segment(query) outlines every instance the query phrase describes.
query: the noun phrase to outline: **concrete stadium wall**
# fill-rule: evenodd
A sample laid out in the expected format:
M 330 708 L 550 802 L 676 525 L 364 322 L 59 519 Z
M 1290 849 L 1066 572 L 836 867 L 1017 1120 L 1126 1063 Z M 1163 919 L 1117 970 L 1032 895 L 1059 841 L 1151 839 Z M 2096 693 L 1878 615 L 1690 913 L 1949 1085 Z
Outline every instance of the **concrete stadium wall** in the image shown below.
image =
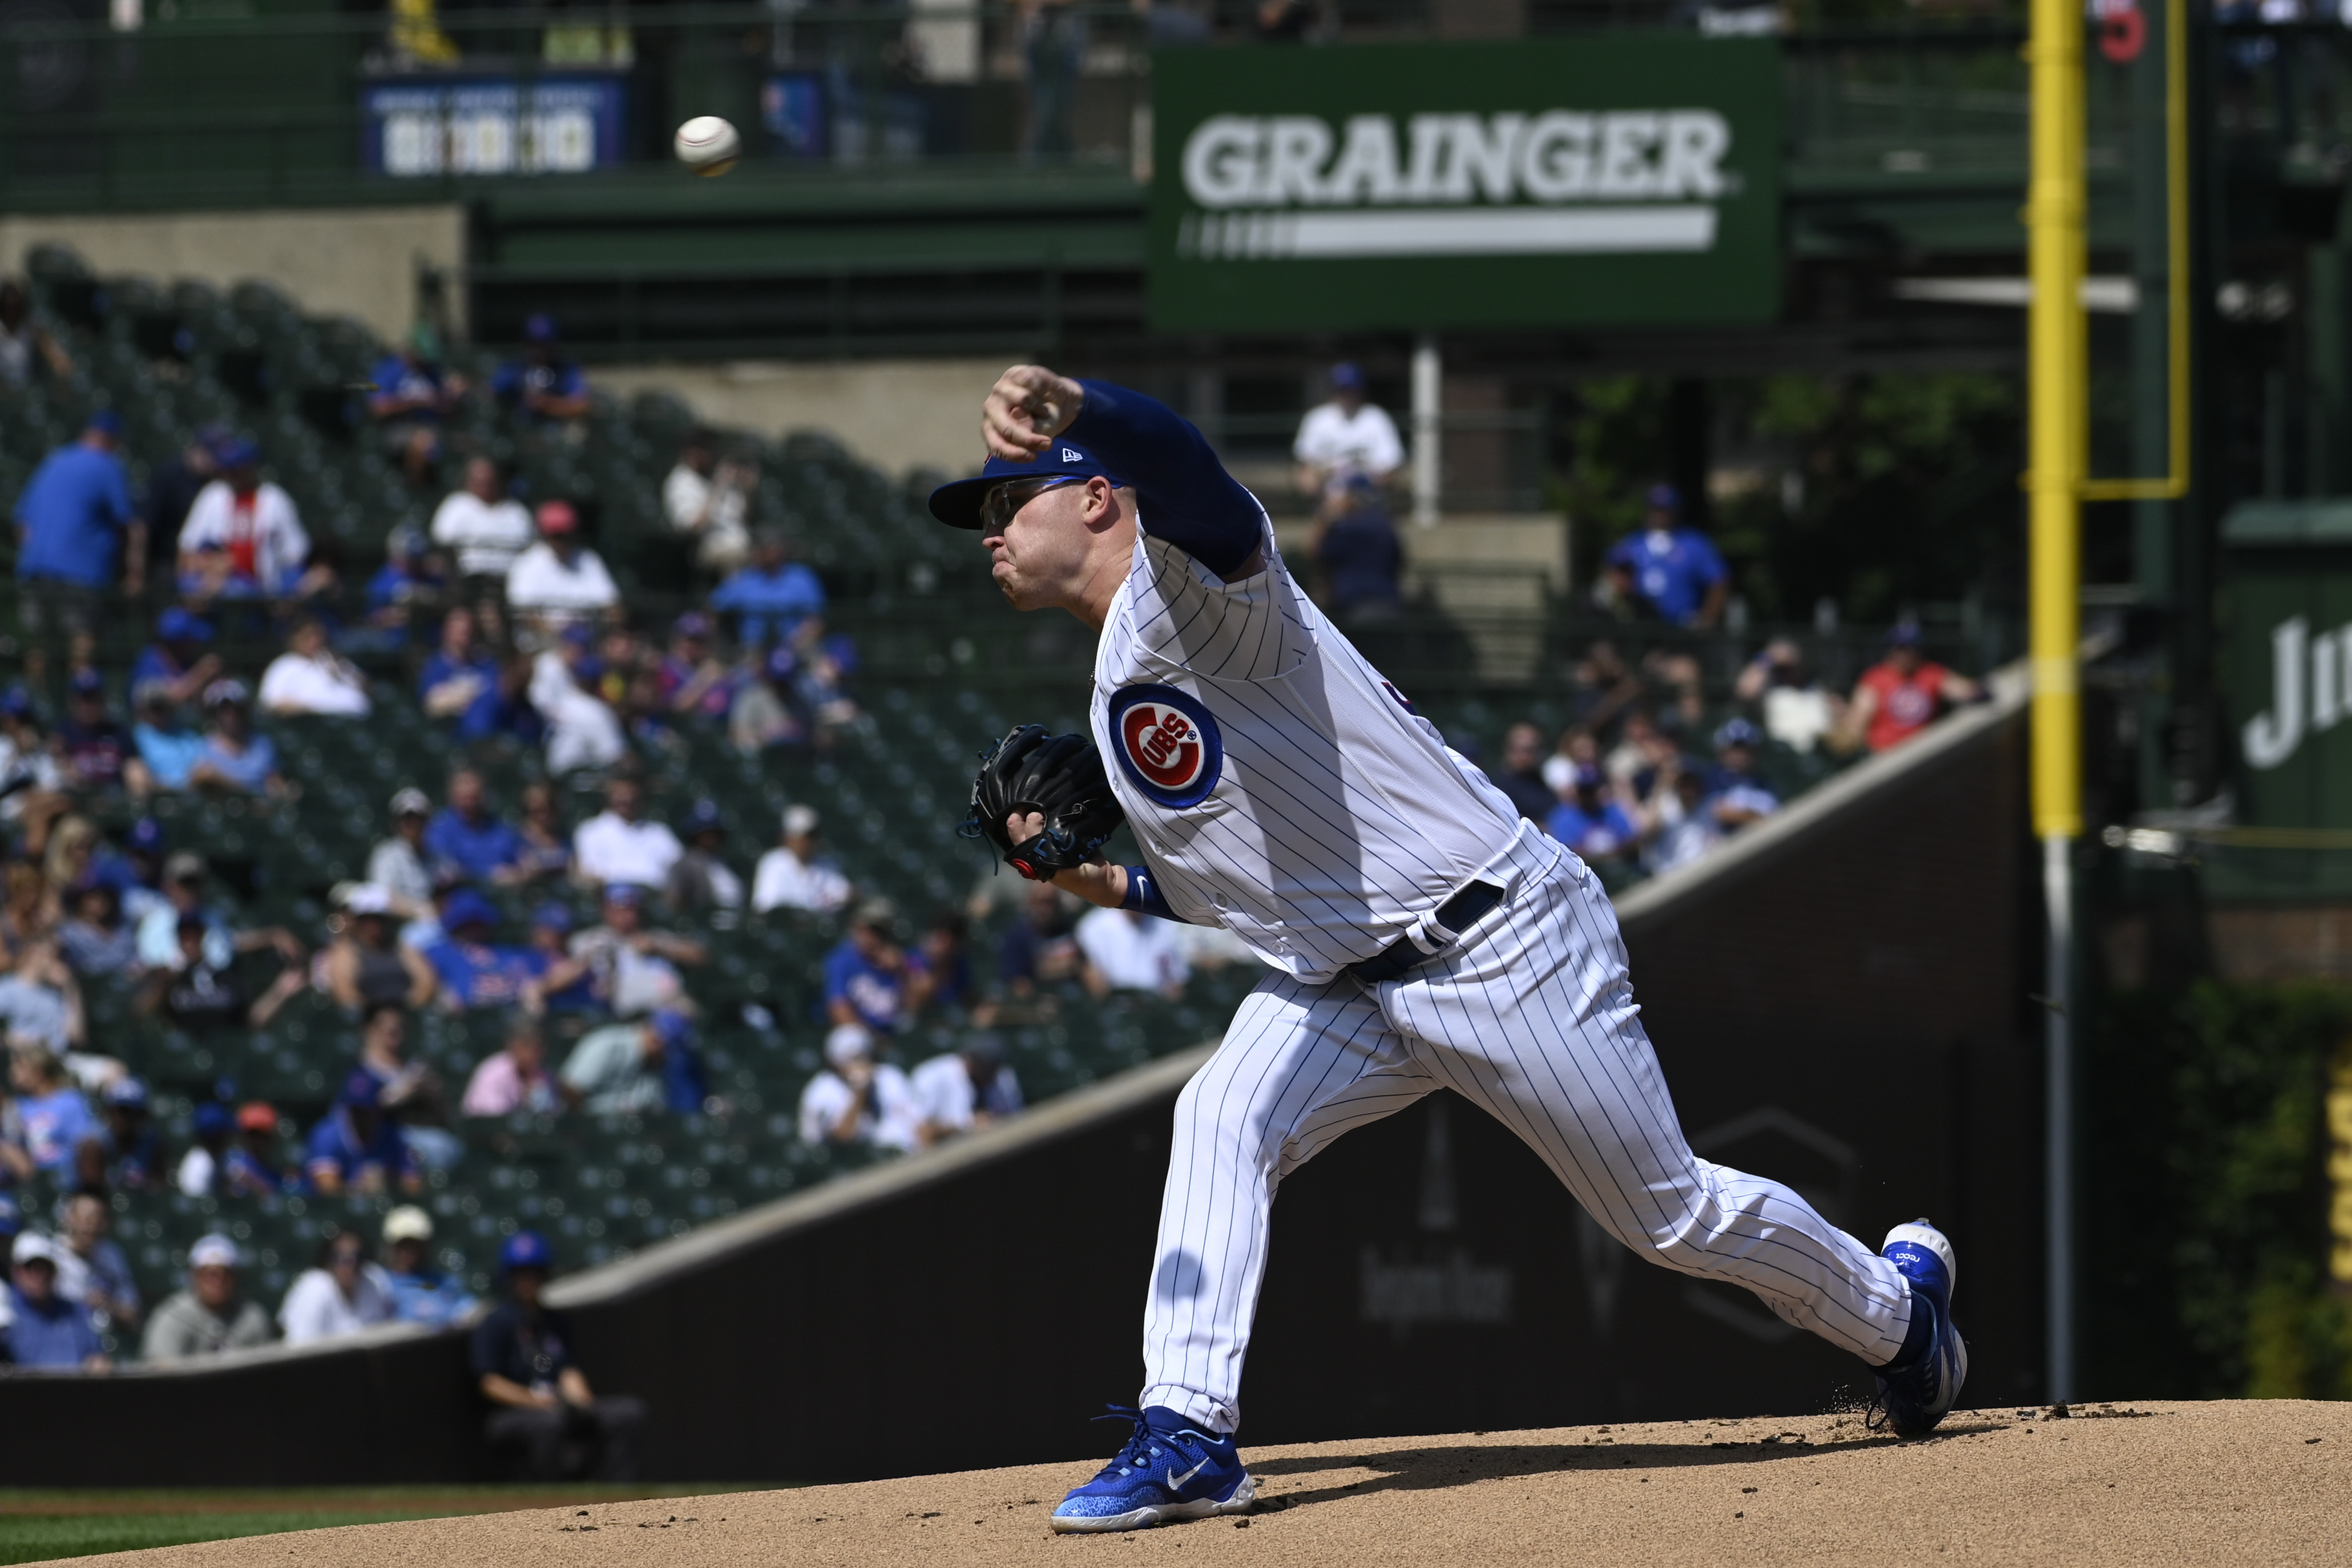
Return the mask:
M 461 205 L 432 205 L 204 213 L 0 215 L 0 269 L 16 271 L 30 246 L 47 242 L 70 246 L 101 274 L 138 273 L 165 283 L 183 277 L 199 278 L 224 287 L 252 277 L 268 280 L 287 292 L 309 313 L 353 315 L 388 340 L 405 335 L 416 317 L 416 276 L 420 265 L 455 274 L 466 260 L 466 217 Z M 462 330 L 463 293 L 452 289 L 448 302 Z
M 1620 906 L 1647 1021 L 1693 1144 L 1705 1155 L 1786 1180 L 1867 1241 L 1923 1212 L 1952 1230 L 1965 1261 L 1959 1315 L 1971 1341 L 1970 1403 L 2000 1405 L 2039 1386 L 2038 1082 L 2021 960 L 2030 943 L 2021 692 L 2013 691 L 1851 771 L 1696 867 L 1634 890 Z M 948 1151 L 871 1170 L 557 1285 L 597 1386 L 649 1400 L 648 1473 L 672 1479 L 849 1479 L 1105 1452 L 1111 1434 L 1087 1417 L 1133 1394 L 1172 1098 L 1206 1053 L 1191 1052 L 1060 1101 Z M 1651 1269 L 1597 1231 L 1523 1145 L 1462 1102 L 1443 1094 L 1340 1141 L 1285 1185 L 1244 1401 L 1246 1437 L 1258 1442 L 1610 1420 L 1817 1411 L 1868 1391 L 1862 1366 L 1780 1322 L 1743 1292 Z M 217 1374 L 121 1376 L 106 1385 L 0 1381 L 0 1433 L 41 1433 L 38 1451 L 0 1458 L 19 1484 L 179 1484 L 242 1465 L 236 1479 L 452 1479 L 481 1457 L 453 1338 L 318 1358 L 289 1382 L 267 1353 Z M 415 1435 L 391 1458 L 304 1441 L 331 1406 L 352 1426 Z M 186 1416 L 218 1453 L 168 1441 L 118 1459 L 108 1434 Z
M 794 429 L 819 430 L 833 435 L 863 460 L 895 476 L 921 465 L 958 476 L 977 470 L 982 458 L 978 413 L 981 399 L 1012 359 L 941 360 L 612 364 L 593 367 L 595 384 L 620 395 L 648 390 L 672 392 L 710 423 L 752 430 L 772 437 Z

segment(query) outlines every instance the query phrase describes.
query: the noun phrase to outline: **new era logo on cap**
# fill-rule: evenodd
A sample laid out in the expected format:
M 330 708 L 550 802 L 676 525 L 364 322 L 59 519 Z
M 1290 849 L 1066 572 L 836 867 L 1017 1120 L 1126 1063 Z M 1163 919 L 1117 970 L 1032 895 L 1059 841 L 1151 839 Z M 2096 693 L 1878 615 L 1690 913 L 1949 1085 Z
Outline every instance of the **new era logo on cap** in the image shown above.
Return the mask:
M 1066 463 L 1083 463 L 1085 459 L 1083 454 L 1065 445 L 1060 451 L 1060 461 Z

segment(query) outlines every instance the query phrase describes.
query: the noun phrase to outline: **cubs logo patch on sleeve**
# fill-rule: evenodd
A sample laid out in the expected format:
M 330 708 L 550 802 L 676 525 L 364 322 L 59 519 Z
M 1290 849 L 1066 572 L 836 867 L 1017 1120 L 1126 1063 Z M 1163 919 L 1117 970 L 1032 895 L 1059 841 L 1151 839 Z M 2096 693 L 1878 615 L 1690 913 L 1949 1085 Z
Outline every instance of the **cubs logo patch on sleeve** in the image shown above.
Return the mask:
M 1144 684 L 1122 688 L 1109 699 L 1112 753 L 1127 778 L 1154 801 L 1175 809 L 1195 805 L 1211 794 L 1222 773 L 1223 745 L 1215 720 L 1195 697 L 1165 685 Z

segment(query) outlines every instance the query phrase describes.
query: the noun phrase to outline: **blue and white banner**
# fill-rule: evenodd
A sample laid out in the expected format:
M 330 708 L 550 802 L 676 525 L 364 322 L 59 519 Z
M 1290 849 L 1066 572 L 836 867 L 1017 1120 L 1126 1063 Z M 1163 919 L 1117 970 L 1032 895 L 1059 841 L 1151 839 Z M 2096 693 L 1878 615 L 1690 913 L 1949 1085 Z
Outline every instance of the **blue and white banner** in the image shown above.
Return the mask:
M 365 120 L 364 162 L 368 171 L 395 177 L 482 176 L 577 172 L 617 165 L 623 156 L 624 85 L 618 77 L 551 76 L 524 83 L 510 78 L 416 80 L 368 86 L 362 96 Z

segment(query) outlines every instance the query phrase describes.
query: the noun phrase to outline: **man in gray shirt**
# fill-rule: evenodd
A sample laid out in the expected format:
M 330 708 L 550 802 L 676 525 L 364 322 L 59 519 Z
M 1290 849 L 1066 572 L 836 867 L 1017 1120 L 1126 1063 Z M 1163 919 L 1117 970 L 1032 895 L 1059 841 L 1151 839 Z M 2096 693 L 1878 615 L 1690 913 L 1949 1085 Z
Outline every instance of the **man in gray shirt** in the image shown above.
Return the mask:
M 273 1336 L 268 1316 L 257 1303 L 242 1296 L 236 1275 L 239 1255 L 234 1241 L 214 1233 L 199 1239 L 189 1251 L 189 1286 L 168 1298 L 151 1316 L 142 1342 L 142 1357 L 155 1363 L 189 1359 L 267 1344 Z
M 558 1074 L 566 1097 L 597 1114 L 631 1114 L 660 1111 L 680 1099 L 692 1102 L 677 1108 L 699 1108 L 700 1098 L 690 1045 L 691 1028 L 683 1015 L 663 1009 L 638 1021 L 614 1024 L 583 1035 Z

